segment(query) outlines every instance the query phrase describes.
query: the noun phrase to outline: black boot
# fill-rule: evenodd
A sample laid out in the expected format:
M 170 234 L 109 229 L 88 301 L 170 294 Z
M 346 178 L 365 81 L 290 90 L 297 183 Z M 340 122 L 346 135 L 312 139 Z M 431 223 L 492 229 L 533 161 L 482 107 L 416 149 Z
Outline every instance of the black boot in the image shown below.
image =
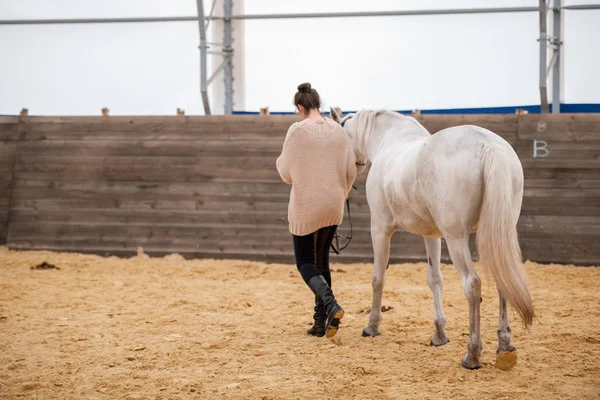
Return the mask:
M 320 302 L 319 298 L 315 296 L 315 300 L 314 313 L 313 317 L 315 322 L 311 328 L 307 330 L 307 334 L 319 337 L 325 336 L 325 329 L 326 315 L 325 308 L 321 302 Z
M 340 319 L 344 316 L 344 312 L 341 306 L 337 303 L 331 290 L 325 279 L 321 274 L 313 277 L 308 281 L 308 285 L 324 306 L 327 317 L 325 324 L 325 336 L 328 338 L 333 337 L 336 333 L 338 329 Z

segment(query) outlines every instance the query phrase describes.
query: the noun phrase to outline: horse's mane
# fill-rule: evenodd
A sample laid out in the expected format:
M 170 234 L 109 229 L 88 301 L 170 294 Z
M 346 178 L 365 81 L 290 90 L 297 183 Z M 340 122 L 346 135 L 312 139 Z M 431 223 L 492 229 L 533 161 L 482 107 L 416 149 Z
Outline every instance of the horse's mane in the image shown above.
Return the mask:
M 391 109 L 365 109 L 357 112 L 356 115 L 360 113 L 365 113 L 378 115 L 382 115 L 384 114 L 391 117 L 399 119 L 414 119 L 414 117 L 402 114 L 398 112 Z
M 392 119 L 390 129 L 388 132 L 393 136 L 409 134 L 412 135 L 431 135 L 428 130 L 419 123 L 414 117 L 403 115 L 395 111 L 388 109 L 365 109 L 357 112 L 353 115 L 348 116 L 342 121 L 342 125 L 354 139 L 356 145 L 366 153 L 371 142 L 372 133 L 374 129 L 376 116 L 385 116 Z M 350 126 L 343 124 L 348 120 L 354 121 Z M 396 124 L 395 121 L 403 121 Z
M 404 115 L 400 113 L 390 109 L 365 109 L 359 111 L 353 115 L 353 117 L 362 122 L 364 127 L 368 129 L 372 128 L 372 124 L 375 117 L 380 115 L 384 115 L 394 119 L 413 122 L 420 127 L 426 130 L 420 123 L 418 120 L 413 117 L 408 115 Z

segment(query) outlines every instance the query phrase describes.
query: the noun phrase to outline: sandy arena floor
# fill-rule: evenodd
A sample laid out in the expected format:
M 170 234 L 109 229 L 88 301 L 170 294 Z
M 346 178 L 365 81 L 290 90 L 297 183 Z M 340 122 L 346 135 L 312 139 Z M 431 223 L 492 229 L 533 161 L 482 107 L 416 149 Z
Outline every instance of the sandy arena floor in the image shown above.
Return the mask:
M 432 296 L 426 282 L 426 264 L 392 265 L 388 272 L 383 304 L 394 308 L 383 314 L 382 335 L 376 338 L 360 338 L 361 330 L 367 321 L 371 297 L 371 265 L 333 265 L 334 291 L 347 312 L 341 330 L 333 340 L 305 336 L 305 330 L 311 325 L 313 297 L 293 266 L 237 261 L 185 260 L 178 255 L 152 259 L 143 254 L 127 259 L 44 252 L 13 252 L 0 247 L 0 399 L 179 399 L 202 398 L 267 399 L 324 399 L 367 398 L 436 399 L 459 398 L 484 399 L 600 399 L 600 268 L 526 264 L 538 318 L 530 332 L 525 332 L 511 311 L 514 345 L 518 348 L 519 362 L 513 370 L 504 373 L 495 367 L 496 329 L 498 309 L 494 287 L 484 281 L 482 312 L 483 369 L 469 372 L 459 366 L 467 341 L 467 309 L 458 274 L 451 265 L 442 267 L 445 279 L 444 302 L 451 343 L 441 348 L 427 347 L 433 330 Z M 44 260 L 57 266 L 61 270 L 29 270 Z

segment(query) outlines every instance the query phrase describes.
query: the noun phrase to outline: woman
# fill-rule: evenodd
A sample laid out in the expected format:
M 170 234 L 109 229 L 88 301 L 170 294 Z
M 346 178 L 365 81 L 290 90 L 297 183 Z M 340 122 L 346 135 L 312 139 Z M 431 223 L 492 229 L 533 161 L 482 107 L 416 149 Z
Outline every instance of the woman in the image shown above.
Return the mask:
M 293 244 L 297 267 L 303 279 L 315 295 L 314 326 L 306 333 L 320 337 L 332 337 L 337 332 L 340 320 L 344 314 L 342 307 L 338 304 L 331 289 L 331 276 L 329 268 L 329 249 L 337 226 L 341 224 L 343 219 L 345 201 L 356 177 L 355 155 L 349 138 L 341 126 L 329 118 L 323 118 L 320 113 L 321 104 L 319 94 L 309 83 L 302 83 L 294 97 L 294 103 L 303 119 L 290 127 L 285 138 L 281 155 L 277 160 L 277 169 L 284 182 L 292 185 L 288 210 L 289 229 L 293 237 Z

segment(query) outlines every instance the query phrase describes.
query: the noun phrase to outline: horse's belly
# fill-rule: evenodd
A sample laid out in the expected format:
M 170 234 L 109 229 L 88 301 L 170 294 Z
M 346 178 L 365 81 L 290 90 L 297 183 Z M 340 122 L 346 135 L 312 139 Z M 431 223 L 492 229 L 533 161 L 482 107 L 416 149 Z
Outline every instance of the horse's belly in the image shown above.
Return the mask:
M 416 178 L 415 169 L 403 164 L 402 168 L 396 168 L 385 183 L 386 189 L 387 202 L 396 226 L 407 232 L 423 236 L 429 236 L 436 237 L 440 234 L 434 220 L 429 211 L 425 200 L 421 194 Z
M 441 238 L 442 235 L 432 218 L 422 217 L 412 213 L 402 212 L 394 216 L 395 223 L 398 228 L 410 233 L 426 237 Z

